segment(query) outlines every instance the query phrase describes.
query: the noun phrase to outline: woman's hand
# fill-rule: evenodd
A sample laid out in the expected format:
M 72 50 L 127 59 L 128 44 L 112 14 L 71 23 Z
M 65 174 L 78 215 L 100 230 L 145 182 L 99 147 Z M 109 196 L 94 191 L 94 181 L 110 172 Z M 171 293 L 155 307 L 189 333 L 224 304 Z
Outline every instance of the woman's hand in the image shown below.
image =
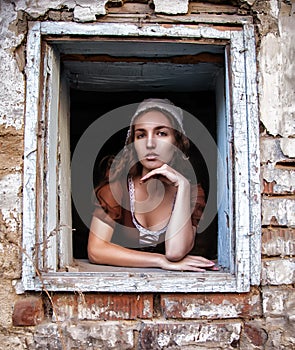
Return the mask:
M 188 186 L 189 186 L 189 182 L 184 176 L 168 165 L 164 164 L 160 167 L 152 170 L 140 179 L 140 182 L 144 182 L 149 179 L 153 177 L 157 177 L 158 178 L 160 176 L 162 180 L 177 187 L 181 185 Z
M 215 264 L 214 262 L 200 256 L 187 255 L 187 256 L 182 259 L 182 260 L 175 262 L 170 261 L 163 256 L 163 259 L 161 264 L 161 268 L 165 270 L 184 271 L 188 271 L 203 272 L 207 270 L 218 271 L 219 269 Z

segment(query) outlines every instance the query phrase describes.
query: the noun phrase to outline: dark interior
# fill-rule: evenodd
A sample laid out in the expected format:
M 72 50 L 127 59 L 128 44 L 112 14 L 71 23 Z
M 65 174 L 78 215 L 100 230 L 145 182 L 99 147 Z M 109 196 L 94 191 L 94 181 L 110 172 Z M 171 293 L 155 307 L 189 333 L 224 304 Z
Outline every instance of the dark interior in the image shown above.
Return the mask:
M 118 107 L 133 103 L 140 103 L 143 99 L 152 97 L 167 98 L 175 104 L 196 117 L 200 120 L 211 134 L 214 139 L 216 139 L 216 119 L 215 96 L 214 91 L 188 91 L 184 92 L 170 91 L 117 91 L 109 92 L 85 91 L 72 88 L 70 96 L 71 102 L 71 115 L 70 119 L 71 131 L 71 153 L 75 148 L 76 144 L 83 133 L 92 122 L 109 111 Z M 217 220 L 215 219 L 209 227 L 202 233 L 197 236 L 195 247 L 192 253 L 214 259 L 217 257 Z M 74 205 L 72 205 L 73 237 L 73 250 L 74 258 L 87 258 L 87 251 L 88 229 L 77 213 Z M 122 130 L 112 137 L 98 152 L 96 164 L 93 174 L 93 179 L 94 187 L 99 182 L 101 174 L 98 164 L 104 156 L 117 153 L 123 147 L 126 136 L 126 130 Z M 201 183 L 207 195 L 208 193 L 208 172 L 204 161 L 196 147 L 192 147 L 190 154 L 190 161 L 196 170 L 198 179 Z M 91 209 L 89 215 L 89 223 L 91 219 Z M 91 202 L 91 195 L 88 200 Z

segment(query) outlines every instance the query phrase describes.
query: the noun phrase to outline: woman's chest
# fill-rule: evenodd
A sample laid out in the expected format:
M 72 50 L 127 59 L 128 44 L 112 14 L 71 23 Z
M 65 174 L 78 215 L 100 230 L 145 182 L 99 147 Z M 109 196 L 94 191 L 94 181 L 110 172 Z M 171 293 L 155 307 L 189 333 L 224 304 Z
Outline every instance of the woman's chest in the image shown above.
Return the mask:
M 153 231 L 160 230 L 168 224 L 173 208 L 175 197 L 175 191 L 165 188 L 161 191 L 147 192 L 139 188 L 135 190 L 133 201 L 134 216 L 140 225 Z

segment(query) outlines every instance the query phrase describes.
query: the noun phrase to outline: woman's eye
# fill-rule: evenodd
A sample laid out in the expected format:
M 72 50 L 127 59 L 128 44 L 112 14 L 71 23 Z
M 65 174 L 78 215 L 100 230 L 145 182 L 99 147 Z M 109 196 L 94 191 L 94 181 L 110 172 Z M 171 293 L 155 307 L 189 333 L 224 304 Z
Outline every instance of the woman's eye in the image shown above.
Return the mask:
M 167 133 L 163 131 L 159 131 L 158 134 L 160 136 L 167 136 Z
M 140 139 L 144 137 L 144 134 L 137 134 L 136 137 L 136 139 Z

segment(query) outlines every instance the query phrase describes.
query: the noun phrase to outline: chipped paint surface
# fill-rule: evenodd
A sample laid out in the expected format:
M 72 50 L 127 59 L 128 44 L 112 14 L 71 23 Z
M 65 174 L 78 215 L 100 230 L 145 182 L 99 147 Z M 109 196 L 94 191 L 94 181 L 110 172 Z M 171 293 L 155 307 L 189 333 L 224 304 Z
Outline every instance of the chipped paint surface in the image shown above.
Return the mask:
M 13 232 L 16 232 L 19 227 L 20 221 L 21 201 L 19 195 L 19 190 L 21 186 L 21 173 L 14 173 L 1 177 L 0 186 L 0 201 L 1 205 L 0 210 L 2 218 L 6 225 L 6 230 Z
M 274 197 L 275 198 L 264 197 L 262 200 L 262 225 L 275 225 L 284 226 L 295 227 L 295 202 L 293 198 L 287 199 L 278 198 Z
M 295 75 L 295 52 L 294 48 L 295 34 L 295 23 L 294 16 L 279 16 L 279 31 L 278 35 L 271 32 L 262 37 L 261 44 L 261 48 L 258 57 L 260 68 L 260 81 L 259 90 L 260 98 L 261 120 L 270 134 L 275 136 L 279 135 L 284 137 L 295 136 L 295 101 L 294 97 L 295 89 L 294 85 Z M 272 15 L 276 16 L 278 11 L 277 6 L 277 1 L 271 1 Z
M 290 169 L 284 169 L 279 168 L 273 163 L 268 163 L 261 167 L 261 179 L 269 183 L 274 183 L 273 188 L 273 194 L 295 194 L 295 170 Z
M 188 11 L 188 5 L 189 1 L 187 0 L 153 0 L 153 2 L 155 6 L 155 12 L 158 13 L 173 14 L 171 15 L 180 14 L 186 14 Z
M 41 0 L 37 1 L 31 0 L 20 0 L 16 2 L 16 9 L 17 11 L 21 10 L 24 11 L 34 18 L 37 18 L 44 15 L 49 9 L 60 10 L 58 9 L 66 8 L 74 11 L 74 16 L 76 21 L 84 22 L 95 21 L 97 15 L 102 15 L 106 14 L 105 4 L 109 1 L 107 0 L 94 0 L 96 1 L 88 0 L 56 0 L 50 1 L 50 6 L 47 0 Z
M 282 138 L 280 141 L 280 145 L 283 153 L 284 155 L 290 158 L 295 158 L 295 138 Z M 295 123 L 295 113 L 294 116 L 293 122 Z
M 295 256 L 295 229 L 279 228 L 271 228 L 269 229 L 263 229 L 262 242 L 262 254 L 269 256 L 279 256 L 283 257 L 288 256 Z
M 207 2 L 195 2 L 202 5 L 203 16 L 188 13 L 188 0 L 157 0 L 146 2 L 150 12 L 136 13 L 143 1 L 124 1 L 129 6 L 126 13 L 122 1 L 111 1 L 118 9 L 116 16 L 106 16 L 107 0 L 1 0 L 0 5 L 0 148 L 0 248 L 1 292 L 0 339 L 3 349 L 20 349 L 61 348 L 61 334 L 66 338 L 68 348 L 91 349 L 153 349 L 170 348 L 197 349 L 216 348 L 249 350 L 260 349 L 292 349 L 295 343 L 293 323 L 295 319 L 294 298 L 294 252 L 295 202 L 294 198 L 295 118 L 295 61 L 294 44 L 295 38 L 294 1 L 280 0 L 258 1 L 254 0 L 233 1 L 233 8 L 239 6 L 232 16 L 222 12 L 222 5 L 218 5 L 218 11 L 206 13 Z M 145 300 L 130 299 L 129 293 L 119 293 L 113 298 L 119 298 L 117 303 L 110 299 L 110 293 L 92 293 L 99 297 L 103 294 L 107 299 L 95 299 L 86 306 L 81 295 L 87 300 L 88 293 L 79 292 L 79 299 L 75 302 L 75 293 L 65 292 L 60 294 L 61 301 L 56 303 L 57 315 L 53 317 L 49 300 L 39 292 L 25 292 L 20 281 L 22 269 L 19 245 L 22 238 L 22 192 L 23 182 L 22 165 L 25 102 L 29 92 L 24 90 L 26 81 L 38 80 L 38 69 L 32 70 L 32 76 L 27 72 L 38 60 L 41 49 L 28 47 L 27 20 L 35 22 L 42 21 L 42 35 L 47 35 L 46 29 L 55 25 L 57 36 L 74 24 L 79 28 L 78 36 L 83 36 L 85 22 L 90 22 L 87 35 L 102 35 L 111 27 L 110 36 L 166 38 L 179 40 L 186 36 L 193 42 L 196 36 L 211 40 L 221 31 L 220 41 L 234 40 L 232 55 L 237 58 L 240 49 L 235 40 L 235 33 L 229 35 L 229 27 L 221 29 L 222 23 L 233 23 L 236 29 L 242 23 L 249 23 L 250 14 L 254 16 L 257 45 L 256 50 L 258 57 L 259 118 L 264 128 L 260 138 L 261 182 L 262 193 L 266 187 L 262 200 L 263 228 L 262 252 L 263 256 L 261 283 L 259 287 L 253 287 L 255 293 L 216 293 L 225 281 L 232 291 L 236 290 L 235 280 L 222 273 L 208 275 L 207 280 L 200 274 L 196 275 L 183 273 L 178 279 L 180 286 L 175 285 L 173 274 L 166 274 L 165 292 L 187 292 L 173 295 L 174 299 L 163 306 L 157 300 L 167 295 L 158 290 L 156 294 L 144 292 L 151 281 L 156 287 L 164 284 L 155 273 L 144 272 L 142 277 L 137 279 L 128 273 L 116 279 L 113 272 L 103 275 L 81 275 L 77 270 L 72 276 L 69 285 L 77 281 L 75 273 L 79 275 L 77 288 L 93 283 L 101 289 L 110 287 L 109 277 L 119 292 L 131 284 L 138 289 L 142 288 L 141 297 L 148 295 Z M 26 299 L 30 295 L 38 295 L 44 302 L 46 321 L 35 327 L 14 328 L 12 324 L 12 311 L 16 300 Z M 241 105 L 249 103 L 248 115 L 252 115 L 253 90 L 246 96 L 233 96 Z M 25 152 L 28 161 L 34 161 L 36 154 L 36 144 L 27 142 Z M 241 110 L 232 110 L 235 116 L 241 116 L 238 126 L 241 135 L 246 126 L 243 122 L 248 116 L 241 114 Z M 26 123 L 31 123 L 32 133 L 36 132 L 34 121 L 38 111 L 31 108 Z M 193 295 L 187 291 L 186 285 L 193 288 L 197 284 L 204 293 Z M 68 273 L 63 273 L 56 282 L 57 288 L 62 288 Z M 252 56 L 248 70 L 257 62 Z M 182 314 L 175 315 L 180 304 Z M 35 221 L 31 233 L 35 238 Z M 24 185 L 31 186 L 28 176 Z M 247 235 L 253 233 L 243 226 Z M 210 8 L 214 9 L 214 2 L 210 0 Z M 239 63 L 235 68 L 239 70 L 243 66 Z M 185 295 L 192 298 L 184 302 Z M 195 18 L 204 18 L 199 23 Z M 207 292 L 212 292 L 210 300 Z M 154 3 L 156 16 L 152 9 Z M 253 169 L 257 164 L 252 161 Z M 257 126 L 250 124 L 250 129 Z M 242 169 L 242 164 L 236 164 Z
M 24 38 L 23 34 L 18 35 L 10 29 L 10 25 L 16 20 L 16 13 L 14 12 L 13 5 L 7 2 L 4 4 L 0 4 L 0 63 L 1 61 L 0 78 L 1 83 L 0 86 L 0 123 L 6 127 L 12 127 L 17 129 L 21 129 L 23 125 L 24 103 L 24 77 L 20 72 L 16 61 L 14 57 L 14 51 Z
M 270 260 L 266 260 L 263 262 L 262 275 L 262 285 L 287 285 L 295 283 L 295 259 L 291 259 Z

